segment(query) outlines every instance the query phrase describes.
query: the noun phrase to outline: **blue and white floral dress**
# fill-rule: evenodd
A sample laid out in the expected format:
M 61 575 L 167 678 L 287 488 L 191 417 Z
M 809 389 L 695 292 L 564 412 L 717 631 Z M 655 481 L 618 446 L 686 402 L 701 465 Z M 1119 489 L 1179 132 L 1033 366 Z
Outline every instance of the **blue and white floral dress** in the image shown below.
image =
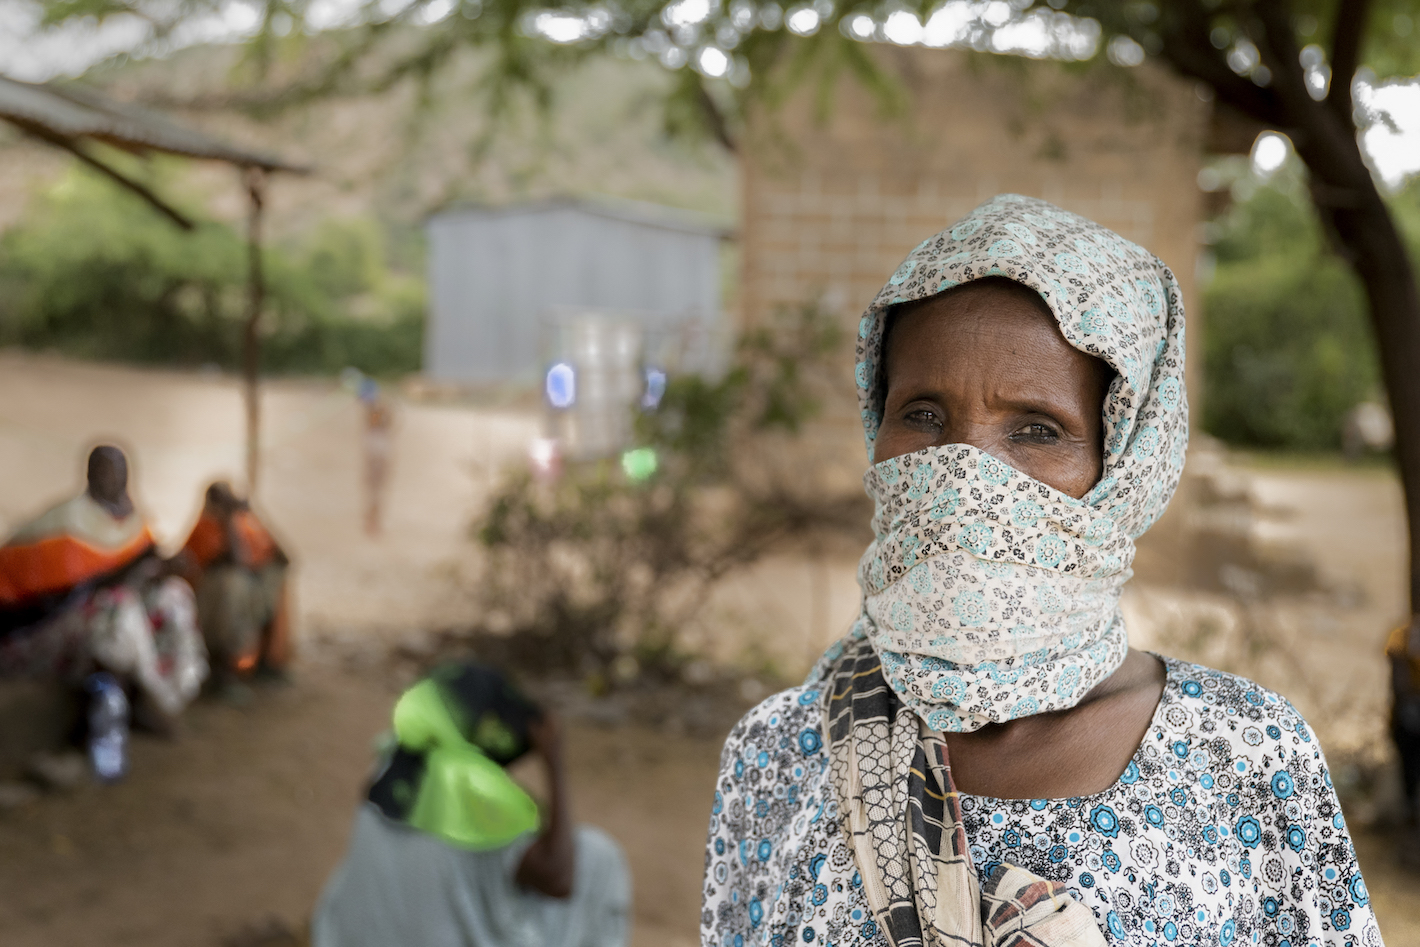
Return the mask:
M 1004 800 L 961 794 L 966 831 L 977 869 L 1006 861 L 1067 885 L 1072 895 L 1092 909 L 1110 944 L 1298 947 L 1382 944 L 1380 934 L 1324 757 L 1311 729 L 1286 699 L 1243 678 L 1166 658 L 1167 682 L 1145 738 L 1117 784 L 1093 796 L 1050 800 Z M 826 947 L 886 947 L 863 893 L 859 874 L 837 817 L 822 733 L 822 694 L 809 683 L 774 695 L 749 712 L 731 732 L 723 752 L 710 823 L 701 925 L 704 947 L 819 945 Z

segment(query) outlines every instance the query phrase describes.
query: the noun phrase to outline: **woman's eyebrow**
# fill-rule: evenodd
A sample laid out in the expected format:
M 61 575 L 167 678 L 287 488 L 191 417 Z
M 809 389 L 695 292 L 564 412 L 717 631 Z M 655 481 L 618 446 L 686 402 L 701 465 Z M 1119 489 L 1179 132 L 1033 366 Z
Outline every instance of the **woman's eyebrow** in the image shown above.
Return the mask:
M 1061 411 L 1065 409 L 1065 405 L 1057 393 L 1051 388 L 1033 389 L 1021 383 L 1013 381 L 996 383 L 988 390 L 987 399 L 989 403 L 1017 409 Z M 952 395 L 950 383 L 937 379 L 925 379 L 917 380 L 899 377 L 898 381 L 889 387 L 889 398 L 900 403 L 927 398 L 938 399 Z
M 1043 414 L 1063 423 L 1066 420 L 1076 420 L 1080 412 L 1073 409 L 1068 400 L 1053 396 L 1048 392 L 1014 391 L 999 391 L 992 394 L 988 402 L 993 406 L 1021 412 Z

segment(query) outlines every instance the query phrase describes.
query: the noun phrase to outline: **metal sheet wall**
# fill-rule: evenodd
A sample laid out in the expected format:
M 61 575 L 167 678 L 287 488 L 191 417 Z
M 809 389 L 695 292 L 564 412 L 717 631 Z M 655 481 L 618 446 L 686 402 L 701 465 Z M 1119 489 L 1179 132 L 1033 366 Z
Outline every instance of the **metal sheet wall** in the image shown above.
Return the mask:
M 666 331 L 693 320 L 715 331 L 720 317 L 719 232 L 611 216 L 572 203 L 507 210 L 452 210 L 429 220 L 431 313 L 426 335 L 424 369 L 435 380 L 481 383 L 535 380 L 543 366 L 546 320 L 558 307 L 621 311 L 653 331 Z

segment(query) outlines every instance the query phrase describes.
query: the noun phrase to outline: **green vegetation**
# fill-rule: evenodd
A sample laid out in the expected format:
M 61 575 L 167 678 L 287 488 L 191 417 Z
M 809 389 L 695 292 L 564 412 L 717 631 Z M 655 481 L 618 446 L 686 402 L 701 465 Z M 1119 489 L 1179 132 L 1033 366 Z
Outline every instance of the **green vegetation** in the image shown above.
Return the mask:
M 1209 432 L 1234 445 L 1297 451 L 1331 451 L 1340 448 L 1344 415 L 1356 404 L 1367 399 L 1384 400 L 1373 334 L 1363 293 L 1350 267 L 1327 247 L 1309 200 L 1296 177 L 1279 175 L 1278 183 L 1258 188 L 1249 199 L 1237 203 L 1221 222 L 1221 235 L 1214 247 L 1217 269 L 1206 290 L 1204 426 Z M 1412 187 L 1391 200 L 1392 211 L 1420 261 L 1420 187 Z
M 0 344 L 53 349 L 75 356 L 145 363 L 238 366 L 246 302 L 246 247 L 240 235 L 224 225 L 204 222 L 192 233 L 183 233 L 130 194 L 77 169 L 33 202 L 24 220 L 0 237 Z M 381 230 L 372 221 L 327 221 L 300 240 L 269 246 L 265 255 L 268 290 L 262 329 L 262 368 L 268 372 L 329 374 L 349 365 L 380 376 L 418 370 L 421 355 L 424 301 L 422 278 L 394 273 L 386 266 Z
M 659 408 L 637 418 L 638 456 L 655 456 L 655 469 L 644 477 L 629 477 L 615 459 L 572 464 L 554 481 L 537 480 L 528 471 L 514 471 L 490 499 L 474 533 L 487 552 L 479 630 L 512 631 L 543 668 L 568 668 L 602 676 L 628 655 L 647 673 L 674 674 L 686 657 L 676 650 L 676 635 L 697 615 L 718 580 L 755 562 L 777 545 L 840 531 L 856 536 L 868 516 L 863 495 L 827 496 L 804 474 L 809 461 L 795 438 L 803 423 L 817 412 L 843 348 L 834 320 L 813 305 L 782 314 L 773 326 L 745 335 L 730 370 L 719 380 L 687 375 L 671 381 Z

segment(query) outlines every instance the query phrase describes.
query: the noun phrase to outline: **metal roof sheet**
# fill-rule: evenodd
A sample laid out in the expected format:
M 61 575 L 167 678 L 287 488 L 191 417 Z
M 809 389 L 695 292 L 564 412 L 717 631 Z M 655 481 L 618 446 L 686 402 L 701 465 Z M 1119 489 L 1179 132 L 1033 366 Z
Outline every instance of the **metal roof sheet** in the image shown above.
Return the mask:
M 733 237 L 734 228 L 706 215 L 673 207 L 626 199 L 597 196 L 593 197 L 558 197 L 505 205 L 488 205 L 472 203 L 455 203 L 430 215 L 430 219 L 452 215 L 467 215 L 487 217 L 512 217 L 536 214 L 554 210 L 573 209 L 592 215 L 630 222 L 644 226 L 717 237 L 723 239 Z
M 114 101 L 95 92 L 72 85 L 38 84 L 24 82 L 0 76 L 0 117 L 22 127 L 29 126 L 65 138 L 91 138 L 132 150 L 152 150 L 195 158 L 210 159 L 272 171 L 301 172 L 307 170 L 271 155 L 236 147 L 210 135 L 178 124 L 162 114 L 140 106 Z

